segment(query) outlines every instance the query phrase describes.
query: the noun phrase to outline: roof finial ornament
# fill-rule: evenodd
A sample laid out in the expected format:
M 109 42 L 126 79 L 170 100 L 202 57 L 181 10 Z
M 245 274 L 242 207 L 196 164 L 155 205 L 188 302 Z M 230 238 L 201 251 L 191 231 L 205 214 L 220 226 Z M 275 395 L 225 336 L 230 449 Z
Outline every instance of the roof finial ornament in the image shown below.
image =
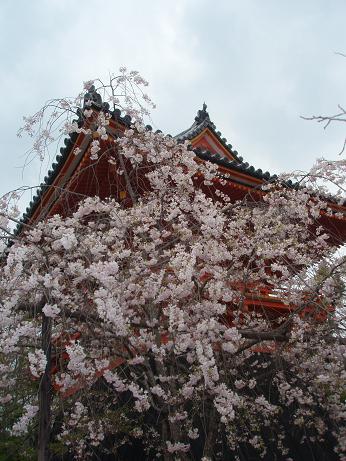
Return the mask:
M 90 108 L 91 105 L 101 106 L 102 104 L 102 98 L 101 96 L 97 91 L 94 85 L 92 85 L 88 90 L 84 96 L 84 107 Z
M 207 105 L 204 101 L 202 108 L 202 110 L 199 110 L 196 117 L 195 116 L 195 121 L 199 124 L 203 122 L 205 120 L 210 120 L 209 115 L 207 111 Z

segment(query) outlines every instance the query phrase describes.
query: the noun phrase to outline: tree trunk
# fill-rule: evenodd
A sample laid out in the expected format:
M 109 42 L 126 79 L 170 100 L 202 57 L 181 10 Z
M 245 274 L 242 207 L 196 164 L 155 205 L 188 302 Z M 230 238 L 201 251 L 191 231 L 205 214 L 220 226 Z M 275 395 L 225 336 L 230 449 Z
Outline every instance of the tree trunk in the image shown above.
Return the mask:
M 216 428 L 215 408 L 211 406 L 209 413 L 209 419 L 207 429 L 207 431 L 205 435 L 205 439 L 203 453 L 203 457 L 209 458 L 212 459 L 214 453 L 215 439 L 216 432 L 217 426 Z
M 119 153 L 118 155 L 120 163 L 121 168 L 123 172 L 124 178 L 126 183 L 126 187 L 132 201 L 132 205 L 134 205 L 137 201 L 137 195 L 134 190 L 131 183 L 129 176 L 127 172 L 125 163 L 122 155 Z
M 165 420 L 163 419 L 161 422 L 161 437 L 163 445 L 163 453 L 164 461 L 171 461 L 171 457 L 166 448 L 166 442 L 168 438 L 168 433 L 167 424 Z
M 45 371 L 40 382 L 39 395 L 39 421 L 38 444 L 38 461 L 48 461 L 50 457 L 48 445 L 50 440 L 51 422 L 51 404 L 52 394 L 50 370 L 51 362 L 51 319 L 42 314 L 42 348 L 45 354 L 47 362 Z

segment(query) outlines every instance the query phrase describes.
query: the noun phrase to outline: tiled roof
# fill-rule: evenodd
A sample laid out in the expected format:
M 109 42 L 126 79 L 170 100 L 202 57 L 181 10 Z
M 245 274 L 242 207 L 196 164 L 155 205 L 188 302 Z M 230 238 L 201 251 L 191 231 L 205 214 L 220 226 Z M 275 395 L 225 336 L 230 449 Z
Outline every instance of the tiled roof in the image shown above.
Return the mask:
M 202 149 L 198 147 L 193 149 L 197 156 L 203 160 L 210 161 L 228 169 L 234 170 L 248 175 L 252 177 L 266 181 L 274 181 L 277 179 L 277 175 L 271 175 L 268 171 L 263 173 L 262 169 L 257 169 L 248 163 L 243 161 L 243 158 L 239 155 L 237 151 L 232 149 L 232 145 L 227 143 L 227 141 L 220 132 L 216 130 L 215 124 L 211 120 L 208 112 L 207 111 L 207 106 L 204 102 L 202 109 L 198 111 L 193 124 L 190 128 L 175 136 L 175 139 L 182 142 L 186 140 L 191 140 L 197 136 L 206 128 L 210 130 L 218 140 L 231 154 L 234 158 L 234 160 L 230 160 L 219 154 L 215 154 L 207 150 Z M 287 185 L 290 187 L 294 186 L 292 182 L 288 180 Z
M 216 137 L 219 141 L 231 154 L 237 161 L 241 162 L 243 160 L 238 157 L 238 152 L 232 149 L 232 145 L 228 143 L 226 138 L 222 136 L 221 132 L 217 131 L 215 124 L 211 120 L 208 112 L 207 111 L 207 106 L 204 102 L 202 109 L 198 111 L 196 116 L 194 122 L 191 127 L 174 137 L 179 141 L 191 140 L 197 136 L 207 127 Z
M 272 175 L 268 172 L 263 173 L 262 169 L 255 169 L 255 167 L 246 162 L 240 161 L 230 160 L 218 154 L 214 154 L 207 150 L 204 150 L 198 147 L 194 149 L 194 153 L 201 159 L 215 163 L 223 167 L 228 169 L 237 171 L 257 179 L 263 180 L 267 182 L 274 181 L 277 179 L 277 175 Z M 287 184 L 293 186 L 293 183 L 289 184 Z
M 60 147 L 60 154 L 57 155 L 55 161 L 45 177 L 44 180 L 36 191 L 36 194 L 30 202 L 20 221 L 25 224 L 34 213 L 40 203 L 41 198 L 45 191 L 53 184 L 69 155 L 78 136 L 77 133 L 72 133 L 64 139 L 64 147 Z M 92 100 L 92 107 L 98 110 L 102 109 L 110 113 L 112 119 L 117 121 L 127 127 L 131 127 L 132 118 L 128 115 L 122 116 L 121 112 L 118 108 L 113 111 L 109 111 L 109 104 L 102 101 L 101 95 L 96 91 L 94 86 L 92 86 L 89 91 L 84 97 L 84 105 L 83 109 L 86 108 L 86 102 Z M 74 121 L 78 122 L 78 126 L 82 126 L 84 118 L 82 109 L 78 113 L 78 119 Z M 15 232 L 18 234 L 21 231 L 22 225 L 18 224 Z
M 235 160 L 230 160 L 217 154 L 211 152 L 200 148 L 194 148 L 195 154 L 201 159 L 215 163 L 223 167 L 240 172 L 255 178 L 267 181 L 273 181 L 278 177 L 267 172 L 263 173 L 261 169 L 256 169 L 243 160 L 227 141 L 216 128 L 214 123 L 210 119 L 206 104 L 204 103 L 202 109 L 198 111 L 197 115 L 191 127 L 174 137 L 179 142 L 192 139 L 202 132 L 205 128 L 209 128 L 219 141 L 231 154 Z M 51 186 L 58 175 L 70 153 L 78 136 L 75 132 L 64 139 L 64 146 L 60 148 L 60 154 L 56 155 L 56 160 L 44 179 L 22 217 L 21 222 L 26 224 L 40 204 L 41 198 L 45 191 Z M 117 121 L 126 127 L 131 127 L 131 117 L 128 115 L 122 116 L 119 109 L 110 112 L 108 103 L 102 101 L 101 95 L 96 91 L 95 87 L 92 86 L 84 98 L 84 108 L 87 101 L 92 101 L 92 107 L 98 110 L 108 111 L 111 115 L 112 119 Z M 82 109 L 78 112 L 79 117 L 76 121 L 80 127 L 83 124 L 84 118 Z M 22 225 L 18 224 L 16 233 L 20 232 Z M 147 129 L 152 129 L 148 124 Z M 286 184 L 292 187 L 292 184 Z

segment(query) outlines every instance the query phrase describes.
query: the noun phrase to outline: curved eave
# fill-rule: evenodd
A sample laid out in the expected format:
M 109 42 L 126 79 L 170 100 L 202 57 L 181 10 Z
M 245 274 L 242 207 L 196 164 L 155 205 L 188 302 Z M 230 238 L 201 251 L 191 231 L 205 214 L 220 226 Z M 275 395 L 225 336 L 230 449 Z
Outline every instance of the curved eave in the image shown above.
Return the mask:
M 266 183 L 274 182 L 278 179 L 276 175 L 271 175 L 267 172 L 263 174 L 262 170 L 257 170 L 252 166 L 246 163 L 239 164 L 235 161 L 230 161 L 218 155 L 212 154 L 211 152 L 198 148 L 193 150 L 197 157 L 197 161 L 208 161 L 218 165 L 220 174 L 222 178 L 228 181 L 229 187 L 239 187 L 246 191 L 256 190 L 256 193 L 261 195 L 265 192 L 261 191 L 261 186 Z M 331 213 L 321 212 L 320 224 L 326 228 L 331 237 L 331 241 L 334 246 L 341 246 L 346 240 L 346 206 L 338 204 L 332 201 L 332 197 L 325 197 L 328 206 L 332 211 Z M 299 184 L 288 180 L 283 185 L 289 188 L 299 189 Z
M 220 168 L 226 170 L 225 172 L 234 174 L 236 172 L 242 183 L 259 184 L 263 182 L 271 182 L 277 180 L 277 175 L 271 175 L 268 171 L 264 172 L 260 169 L 256 169 L 255 167 L 244 161 L 237 151 L 232 149 L 232 145 L 228 143 L 226 138 L 222 136 L 221 132 L 216 130 L 216 126 L 210 119 L 206 104 L 203 104 L 202 110 L 199 110 L 193 124 L 190 128 L 175 136 L 175 138 L 179 143 L 188 140 L 191 144 L 193 149 L 197 156 L 203 160 L 218 164 Z M 210 138 L 215 147 L 213 150 L 209 147 L 203 146 L 203 139 L 207 145 Z M 287 187 L 295 187 L 295 184 L 291 181 L 287 181 Z M 213 153 L 211 150 L 218 151 L 218 153 Z M 199 142 L 202 145 L 198 146 Z
M 227 159 L 241 163 L 241 159 L 235 156 L 233 151 L 225 146 L 220 140 L 214 132 L 207 127 L 202 130 L 200 134 L 190 140 L 191 145 L 195 148 L 199 147 L 203 148 L 204 147 L 208 150 L 212 150 L 212 151 L 220 153 Z
M 232 145 L 229 143 L 225 137 L 223 137 L 221 132 L 216 130 L 216 127 L 214 123 L 210 121 L 209 116 L 199 123 L 195 122 L 190 128 L 175 136 L 174 138 L 179 142 L 189 141 L 194 142 L 207 130 L 215 140 L 217 142 L 221 145 L 225 152 L 225 155 L 229 158 L 231 158 L 240 163 L 243 161 L 242 157 L 239 157 L 238 152 L 232 149 Z
M 60 147 L 60 152 L 56 157 L 55 161 L 50 169 L 33 197 L 15 230 L 15 234 L 19 234 L 25 224 L 29 224 L 37 221 L 46 215 L 50 207 L 58 197 L 59 192 L 68 181 L 79 164 L 92 139 L 82 134 L 72 133 L 63 140 L 65 147 Z M 110 125 L 112 129 L 123 131 L 131 126 L 132 120 L 129 115 L 122 116 L 120 109 L 116 109 L 111 113 L 111 118 Z M 81 148 L 81 153 L 75 157 L 73 150 L 78 147 Z M 98 104 L 93 104 L 92 108 L 98 111 L 101 109 Z M 83 124 L 78 120 L 79 126 Z
M 212 162 L 220 166 L 220 170 L 227 174 L 237 173 L 237 176 L 241 178 L 246 182 L 260 184 L 264 182 L 273 182 L 277 179 L 277 175 L 272 175 L 268 172 L 263 173 L 261 169 L 256 169 L 251 165 L 245 162 L 240 163 L 234 160 L 230 160 L 222 157 L 218 154 L 214 154 L 209 151 L 198 148 L 193 149 L 193 150 L 197 157 L 203 160 Z M 288 181 L 287 185 L 291 187 L 295 186 L 292 181 Z

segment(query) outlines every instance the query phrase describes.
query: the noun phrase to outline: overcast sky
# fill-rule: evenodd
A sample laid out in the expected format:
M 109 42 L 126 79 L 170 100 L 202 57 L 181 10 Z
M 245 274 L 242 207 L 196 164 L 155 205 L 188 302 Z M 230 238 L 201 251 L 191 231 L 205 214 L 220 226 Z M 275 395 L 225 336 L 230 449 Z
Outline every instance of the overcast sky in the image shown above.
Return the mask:
M 334 52 L 346 52 L 345 20 L 346 16 L 346 0 L 302 0 L 146 0 L 0 0 L 0 80 L 2 111 L 0 193 L 22 185 L 34 185 L 41 181 L 38 163 L 22 170 L 28 141 L 15 137 L 23 116 L 32 114 L 49 98 L 76 95 L 81 90 L 82 82 L 99 76 L 103 78 L 123 65 L 139 71 L 151 83 L 148 92 L 158 105 L 152 116 L 156 127 L 174 135 L 192 124 L 197 111 L 206 101 L 211 118 L 222 133 L 244 159 L 256 167 L 275 173 L 296 169 L 306 169 L 320 156 L 335 157 L 343 144 L 344 127 L 332 127 L 325 131 L 320 125 L 302 120 L 300 115 L 336 113 L 338 104 L 346 104 L 346 60 Z

